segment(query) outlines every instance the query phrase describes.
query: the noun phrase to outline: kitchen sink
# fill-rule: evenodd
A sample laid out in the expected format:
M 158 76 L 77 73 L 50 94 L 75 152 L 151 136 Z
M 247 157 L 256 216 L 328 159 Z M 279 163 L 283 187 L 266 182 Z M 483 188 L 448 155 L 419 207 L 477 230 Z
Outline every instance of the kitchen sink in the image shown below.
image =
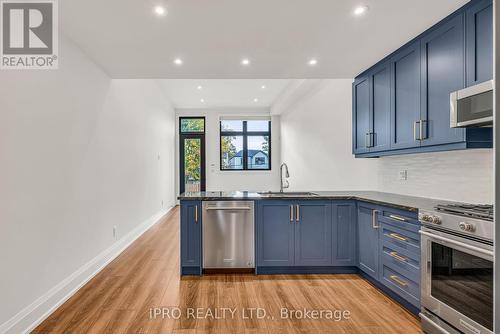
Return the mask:
M 284 197 L 291 196 L 289 197 L 298 196 L 319 196 L 318 194 L 311 192 L 278 192 L 268 191 L 266 192 L 261 192 L 257 193 L 260 195 L 271 196 Z

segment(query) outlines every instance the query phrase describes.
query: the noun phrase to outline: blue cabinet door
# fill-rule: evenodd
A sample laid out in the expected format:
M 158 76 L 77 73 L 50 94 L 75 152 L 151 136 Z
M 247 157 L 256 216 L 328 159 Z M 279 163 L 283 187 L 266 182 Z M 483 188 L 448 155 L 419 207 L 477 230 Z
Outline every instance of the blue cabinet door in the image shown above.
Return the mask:
M 389 62 L 385 62 L 375 67 L 370 73 L 371 95 L 370 126 L 370 152 L 375 152 L 387 150 L 390 148 L 391 107 L 391 66 Z
M 391 101 L 392 105 L 391 110 L 392 114 L 391 121 L 391 149 L 401 149 L 412 148 L 420 146 L 420 142 L 416 138 L 415 133 L 418 122 L 420 118 L 421 109 L 420 105 L 421 67 L 421 61 L 420 42 L 417 41 L 401 50 L 396 53 L 391 59 L 393 70 L 392 85 L 393 97 Z
M 201 267 L 201 223 L 202 225 L 201 216 L 201 201 L 181 201 L 181 227 L 180 231 L 181 237 L 181 267 Z
M 370 80 L 368 77 L 361 77 L 356 79 L 353 85 L 353 153 L 356 154 L 365 153 L 369 151 L 370 132 L 371 132 L 370 125 Z
M 439 25 L 423 37 L 421 41 L 422 75 L 421 115 L 422 125 L 422 138 L 421 145 L 426 146 L 465 142 L 465 129 L 450 128 L 450 93 L 465 87 L 465 70 L 464 17 L 463 12 L 459 14 Z
M 295 222 L 294 218 L 295 202 L 289 201 L 277 201 L 271 200 L 269 201 L 259 201 L 257 207 L 257 213 L 256 217 L 257 227 L 257 266 L 292 266 L 294 263 L 294 242 Z
M 356 207 L 355 202 L 350 202 L 334 201 L 332 211 L 333 216 L 332 223 L 332 265 L 337 266 L 357 266 L 356 251 L 357 247 L 356 232 L 356 223 L 357 219 L 356 214 Z
M 379 248 L 378 244 L 379 236 L 378 229 L 373 227 L 373 218 L 375 214 L 376 207 L 374 206 L 362 203 L 358 203 L 358 225 L 359 265 L 359 269 L 374 278 L 378 280 L 379 272 Z
M 493 77 L 493 0 L 481 0 L 466 10 L 466 62 L 467 86 L 471 86 L 492 79 Z
M 332 247 L 332 208 L 331 201 L 308 200 L 298 202 L 295 206 L 295 266 L 327 266 L 331 265 Z

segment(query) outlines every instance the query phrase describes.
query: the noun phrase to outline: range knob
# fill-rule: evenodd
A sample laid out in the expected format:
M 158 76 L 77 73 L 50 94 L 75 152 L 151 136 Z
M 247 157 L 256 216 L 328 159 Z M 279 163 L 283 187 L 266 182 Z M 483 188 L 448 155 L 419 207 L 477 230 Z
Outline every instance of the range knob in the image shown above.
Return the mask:
M 427 222 L 429 221 L 430 217 L 430 216 L 426 214 L 422 214 L 420 217 L 421 220 Z
M 474 232 L 475 228 L 473 224 L 464 222 L 460 222 L 459 224 L 459 228 L 464 231 L 470 232 Z
M 440 217 L 436 216 L 431 216 L 433 217 L 429 217 L 431 218 L 430 222 L 437 225 L 441 224 L 441 220 Z

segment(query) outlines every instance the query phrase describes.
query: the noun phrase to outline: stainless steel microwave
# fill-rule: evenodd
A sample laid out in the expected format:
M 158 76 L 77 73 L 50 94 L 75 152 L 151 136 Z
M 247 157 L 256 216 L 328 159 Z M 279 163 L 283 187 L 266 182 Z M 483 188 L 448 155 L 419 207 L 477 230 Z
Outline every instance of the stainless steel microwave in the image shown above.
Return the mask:
M 493 95 L 494 81 L 490 80 L 452 93 L 450 95 L 450 127 L 454 128 L 459 127 L 471 127 L 492 126 L 493 122 Z

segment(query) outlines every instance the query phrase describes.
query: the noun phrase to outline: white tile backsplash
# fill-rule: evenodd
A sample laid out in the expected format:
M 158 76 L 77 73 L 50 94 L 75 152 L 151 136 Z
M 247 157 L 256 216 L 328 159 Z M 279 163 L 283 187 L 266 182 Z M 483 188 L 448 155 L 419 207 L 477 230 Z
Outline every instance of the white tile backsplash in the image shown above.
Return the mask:
M 473 150 L 427 153 L 378 158 L 378 187 L 380 191 L 434 198 L 475 203 L 493 203 L 494 194 L 493 181 L 493 149 L 477 149 Z M 407 170 L 407 180 L 401 180 L 399 172 Z

